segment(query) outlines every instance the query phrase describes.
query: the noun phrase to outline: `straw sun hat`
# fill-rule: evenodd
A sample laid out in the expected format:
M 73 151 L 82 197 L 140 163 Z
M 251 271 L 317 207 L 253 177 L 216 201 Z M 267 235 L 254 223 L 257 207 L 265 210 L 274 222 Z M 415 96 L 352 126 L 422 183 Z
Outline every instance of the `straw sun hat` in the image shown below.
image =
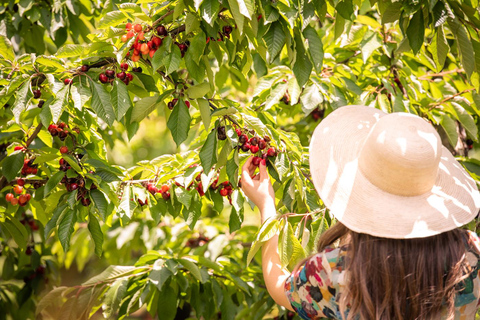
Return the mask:
M 475 182 L 442 144 L 438 133 L 428 122 L 417 116 L 406 113 L 397 113 L 387 114 L 377 109 L 364 106 L 347 106 L 335 110 L 319 124 L 313 134 L 310 146 L 310 168 L 315 187 L 321 198 L 332 214 L 342 223 L 353 231 L 386 238 L 419 238 L 431 236 L 454 229 L 471 221 L 477 214 L 480 207 L 480 195 Z

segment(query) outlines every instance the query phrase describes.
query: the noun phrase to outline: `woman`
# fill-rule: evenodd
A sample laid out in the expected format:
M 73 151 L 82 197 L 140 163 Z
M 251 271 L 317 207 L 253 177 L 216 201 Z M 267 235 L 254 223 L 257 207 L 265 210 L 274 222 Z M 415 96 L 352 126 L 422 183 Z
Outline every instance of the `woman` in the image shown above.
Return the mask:
M 280 305 L 295 311 L 304 319 L 474 319 L 480 295 L 480 280 L 478 276 L 480 241 L 476 234 L 459 228 L 474 219 L 480 207 L 480 195 L 474 181 L 441 143 L 441 139 L 433 127 L 422 118 L 406 113 L 386 114 L 379 110 L 363 106 L 348 106 L 337 109 L 322 121 L 313 134 L 310 146 L 310 166 L 312 179 L 321 199 L 338 222 L 321 236 L 318 246 L 318 253 L 305 260 L 291 273 L 281 266 L 277 249 L 278 237 L 271 238 L 262 248 L 262 265 L 266 286 L 273 299 Z M 249 158 L 242 169 L 242 187 L 245 193 L 260 209 L 262 222 L 276 215 L 274 191 L 267 173 L 265 163 L 260 164 L 258 175 L 254 176 L 255 168 Z M 340 246 L 332 246 L 339 239 Z

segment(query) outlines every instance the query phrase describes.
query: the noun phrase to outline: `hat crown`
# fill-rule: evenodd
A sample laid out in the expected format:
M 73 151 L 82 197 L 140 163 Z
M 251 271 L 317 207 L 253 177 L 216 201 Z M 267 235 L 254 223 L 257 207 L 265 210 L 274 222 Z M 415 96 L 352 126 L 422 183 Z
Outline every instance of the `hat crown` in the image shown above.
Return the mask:
M 437 177 L 442 150 L 441 140 L 434 127 L 421 118 L 407 113 L 392 113 L 380 118 L 367 137 L 365 141 L 359 156 L 359 168 L 365 177 L 378 188 L 389 193 L 402 196 L 416 196 L 430 191 L 434 185 Z

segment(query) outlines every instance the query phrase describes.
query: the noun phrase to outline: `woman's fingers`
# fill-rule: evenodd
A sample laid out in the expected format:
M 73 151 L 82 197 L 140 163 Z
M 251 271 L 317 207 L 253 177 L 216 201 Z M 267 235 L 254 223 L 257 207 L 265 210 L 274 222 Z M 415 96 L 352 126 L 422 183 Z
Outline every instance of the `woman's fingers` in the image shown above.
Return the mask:
M 251 167 L 252 157 L 249 157 L 242 167 L 242 184 L 247 183 L 245 184 L 251 185 L 253 184 L 251 176 L 253 173 L 250 168 Z
M 259 166 L 259 172 L 260 180 L 269 179 L 266 165 L 266 161 L 264 160 L 262 160 Z

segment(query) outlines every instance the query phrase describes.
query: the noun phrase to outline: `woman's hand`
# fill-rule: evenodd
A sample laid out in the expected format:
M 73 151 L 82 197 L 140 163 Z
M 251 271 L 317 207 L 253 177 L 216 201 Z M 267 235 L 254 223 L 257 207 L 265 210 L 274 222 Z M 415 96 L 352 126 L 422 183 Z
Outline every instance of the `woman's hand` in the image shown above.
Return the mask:
M 245 163 L 242 168 L 242 189 L 248 198 L 260 209 L 262 216 L 262 222 L 271 216 L 275 214 L 275 194 L 267 172 L 266 164 L 265 160 L 262 160 L 259 166 L 259 174 L 253 176 L 256 169 L 256 166 L 252 164 L 253 157 L 250 157 Z

